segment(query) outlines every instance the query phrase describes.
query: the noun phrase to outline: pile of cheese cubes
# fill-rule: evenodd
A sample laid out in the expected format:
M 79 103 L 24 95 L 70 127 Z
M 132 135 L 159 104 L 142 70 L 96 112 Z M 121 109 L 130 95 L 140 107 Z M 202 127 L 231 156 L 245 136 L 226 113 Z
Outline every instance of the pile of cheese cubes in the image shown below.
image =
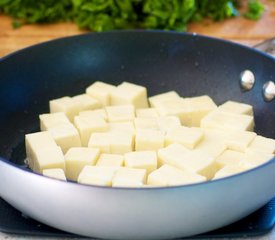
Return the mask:
M 178 95 L 175 91 L 171 91 L 147 98 L 147 91 L 145 87 L 128 82 L 124 82 L 117 86 L 101 82 L 95 82 L 86 89 L 86 93 L 72 97 L 64 97 L 50 101 L 50 113 L 39 115 L 41 132 L 27 134 L 25 138 L 27 159 L 31 169 L 46 176 L 64 180 L 70 180 L 86 184 L 119 187 L 140 187 L 181 185 L 212 180 L 241 172 L 267 162 L 274 157 L 275 149 L 275 140 L 259 136 L 253 132 L 254 124 L 252 105 L 228 101 L 218 107 L 209 96 L 203 96 L 184 98 Z

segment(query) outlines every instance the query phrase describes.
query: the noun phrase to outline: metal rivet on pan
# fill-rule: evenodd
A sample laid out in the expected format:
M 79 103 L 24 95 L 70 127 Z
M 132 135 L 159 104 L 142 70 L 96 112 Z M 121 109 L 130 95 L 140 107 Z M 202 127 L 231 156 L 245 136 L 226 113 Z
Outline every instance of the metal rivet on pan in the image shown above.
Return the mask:
M 268 102 L 272 101 L 275 97 L 275 86 L 274 82 L 270 81 L 269 81 L 267 82 L 263 85 L 263 87 L 262 92 L 264 100 Z
M 248 70 L 244 70 L 240 75 L 240 85 L 243 90 L 247 91 L 252 89 L 255 83 L 255 77 L 252 71 Z

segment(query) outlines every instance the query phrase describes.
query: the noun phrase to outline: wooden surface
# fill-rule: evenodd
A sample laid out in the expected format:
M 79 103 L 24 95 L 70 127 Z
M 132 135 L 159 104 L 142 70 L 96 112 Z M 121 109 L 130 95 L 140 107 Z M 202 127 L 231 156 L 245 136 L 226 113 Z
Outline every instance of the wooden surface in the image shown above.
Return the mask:
M 212 23 L 211 21 L 207 20 L 201 23 L 191 24 L 190 23 L 188 31 L 210 36 L 222 38 L 238 42 L 244 44 L 252 46 L 264 40 L 275 36 L 275 0 L 264 0 L 266 9 L 262 18 L 258 21 L 249 20 L 242 17 L 233 18 L 225 21 Z M 0 16 L 0 57 L 25 47 L 38 43 L 52 39 L 84 33 L 85 31 L 79 30 L 77 26 L 71 23 L 63 23 L 43 25 L 33 25 L 23 26 L 22 28 L 14 30 L 11 25 L 12 20 L 6 16 Z

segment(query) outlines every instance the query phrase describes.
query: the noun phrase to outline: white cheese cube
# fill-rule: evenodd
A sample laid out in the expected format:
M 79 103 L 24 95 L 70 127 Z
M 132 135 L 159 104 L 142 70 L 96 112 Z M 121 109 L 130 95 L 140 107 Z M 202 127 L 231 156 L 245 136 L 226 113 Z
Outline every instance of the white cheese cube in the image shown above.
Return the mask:
M 155 151 L 139 151 L 137 152 L 131 152 L 127 153 L 124 155 L 125 159 L 125 166 L 131 168 L 133 168 L 146 169 L 148 174 L 155 170 L 157 168 L 157 164 L 158 160 L 157 159 L 157 155 Z
M 274 154 L 267 153 L 255 150 L 255 149 L 248 148 L 245 152 L 244 162 L 249 166 L 252 168 L 258 166 L 267 162 L 274 158 Z
M 181 126 L 181 123 L 179 118 L 175 116 L 163 116 L 156 118 L 156 119 L 158 126 L 158 127 L 162 132 L 166 133 L 171 129 L 175 127 Z
M 40 127 L 41 131 L 46 131 L 53 127 L 54 127 L 65 124 L 70 124 L 70 122 L 65 113 L 61 112 L 59 112 L 55 113 L 43 114 L 39 115 L 40 123 Z
M 156 107 L 156 105 L 159 105 L 157 104 L 163 101 L 177 99 L 181 97 L 174 91 L 168 91 L 170 92 L 163 93 L 150 97 L 149 98 L 149 102 L 151 107 Z
M 115 187 L 140 187 L 146 183 L 146 170 L 144 169 L 137 169 L 124 167 L 117 170 L 114 177 L 112 181 L 112 186 Z
M 136 109 L 136 117 L 141 118 L 154 118 L 159 116 L 158 113 L 155 108 L 140 108 Z
M 93 98 L 86 94 L 80 94 L 82 95 L 77 95 L 71 98 L 74 100 L 74 101 L 81 105 L 80 111 L 84 111 L 88 110 L 97 109 L 102 107 L 102 105 L 97 99 Z
M 170 115 L 177 116 L 181 119 L 181 124 L 187 126 L 194 126 L 196 127 L 200 126 L 200 122 L 203 117 L 211 111 L 217 108 L 216 104 L 213 101 L 210 97 L 206 96 L 198 96 L 200 97 L 186 98 L 177 98 L 166 100 L 160 101 L 162 102 L 157 102 L 155 106 L 160 116 L 165 116 Z
M 58 146 L 60 146 L 64 154 L 65 153 L 66 153 L 68 149 L 69 149 L 72 147 L 79 147 L 81 146 L 81 142 L 79 134 L 77 130 L 74 126 L 73 124 L 63 124 L 65 125 L 60 125 L 52 128 L 48 130 L 50 132 Z
M 116 88 L 115 86 L 102 82 L 98 81 L 96 82 L 95 82 L 86 89 L 86 93 L 90 96 L 98 100 L 103 106 L 107 106 L 111 104 L 111 94 Z
M 124 157 L 123 155 L 115 154 L 103 154 L 105 153 L 101 154 L 96 164 L 96 166 L 112 166 L 116 167 L 123 166 L 124 164 Z
M 119 131 L 113 131 L 109 132 L 110 150 L 111 153 L 114 154 L 122 154 L 127 153 L 133 151 L 134 145 L 134 141 L 132 133 L 127 132 L 117 130 Z
M 131 121 L 127 122 L 110 122 L 109 125 L 109 131 L 122 131 L 126 132 L 131 133 L 134 138 L 135 134 L 135 127 L 133 122 Z
M 186 113 L 191 115 L 191 125 L 189 126 L 198 127 L 200 126 L 201 119 L 209 113 L 217 108 L 217 106 L 212 99 L 208 96 L 204 95 L 204 96 L 193 97 L 188 99 L 190 105 L 189 107 L 190 109 Z
M 88 144 L 89 147 L 95 147 L 100 149 L 102 153 L 122 154 L 133 151 L 133 144 L 134 146 L 133 138 L 132 134 L 124 131 L 109 131 L 111 132 L 101 133 L 92 133 Z
M 249 131 L 253 131 L 254 127 L 254 121 L 252 116 L 251 116 L 240 114 L 231 113 L 219 111 L 212 111 L 201 120 L 201 127 L 204 128 L 214 128 L 224 130 L 234 130 Z
M 49 102 L 50 108 L 50 113 L 63 112 L 64 112 L 71 122 L 72 121 L 73 121 L 74 116 L 78 115 L 78 114 L 81 109 L 81 104 L 75 101 L 70 97 L 66 96 L 61 98 L 52 100 Z
M 116 89 L 111 94 L 111 104 L 114 105 L 124 105 L 131 104 L 135 106 L 135 108 L 146 108 L 148 107 L 147 94 L 147 90 L 145 87 L 131 83 L 127 82 L 123 82 L 122 84 L 118 85 Z
M 233 150 L 237 151 L 244 152 L 245 150 L 248 146 L 253 140 L 256 136 L 256 133 L 247 131 L 229 131 L 228 137 L 227 135 L 225 138 L 225 142 L 227 146 L 227 148 Z
M 209 155 L 205 152 L 200 150 L 193 150 L 182 156 L 180 156 L 181 160 L 181 161 L 178 166 L 179 168 L 187 170 L 204 176 L 208 179 L 211 179 L 214 175 L 218 169 L 218 166 L 214 158 Z
M 135 118 L 134 120 L 134 124 L 136 129 L 159 129 L 158 126 L 157 120 L 154 118 Z
M 115 172 L 120 168 L 116 167 L 94 166 L 85 166 L 80 173 L 77 182 L 78 180 L 78 183 L 93 185 L 110 186 L 112 185 L 112 180 L 115 174 Z
M 196 183 L 206 181 L 206 178 L 200 175 L 186 171 L 181 170 L 172 166 L 164 164 L 163 166 L 149 174 L 147 183 L 152 186 L 169 186 L 182 185 Z
M 232 101 L 228 101 L 218 107 L 218 110 L 225 111 L 225 112 L 229 112 L 237 114 L 244 114 L 253 116 L 253 107 L 251 105 L 238 102 Z
M 232 150 L 225 150 L 221 155 L 216 158 L 216 162 L 217 162 L 219 168 L 222 168 L 227 165 L 235 165 L 239 164 L 243 161 L 244 161 L 245 156 L 244 153 Z
M 169 147 L 162 148 L 158 150 L 158 159 L 159 161 L 158 166 L 163 166 L 161 165 L 167 164 L 175 166 L 177 165 L 177 161 L 179 160 L 179 156 L 181 156 L 191 151 L 182 145 L 177 143 L 175 143 L 168 146 Z
M 46 169 L 59 168 L 65 170 L 65 163 L 63 154 L 61 148 L 56 146 L 54 147 L 48 147 L 46 144 L 42 147 L 44 148 L 36 149 L 35 148 L 35 152 L 33 162 L 34 162 L 33 166 L 33 170 L 36 172 L 41 173 Z
M 227 133 L 218 130 L 212 129 L 204 129 L 204 137 L 202 141 L 197 145 L 195 149 L 200 150 L 201 150 L 208 153 L 211 156 L 215 158 L 219 156 L 221 154 L 227 149 L 227 144 L 226 146 L 224 138 L 225 139 L 227 135 Z
M 202 130 L 198 128 L 191 128 L 182 126 L 178 126 L 169 130 L 168 131 L 165 137 L 165 145 L 167 146 L 173 143 L 179 143 L 190 149 L 193 149 L 203 138 L 204 134 Z
M 189 103 L 190 102 L 185 102 L 187 101 L 179 97 L 177 98 L 167 99 L 156 103 L 156 109 L 160 116 L 178 116 L 182 121 L 182 114 L 186 114 L 185 111 L 190 108 Z M 182 124 L 184 124 L 183 121 Z
M 136 151 L 149 150 L 156 150 L 163 147 L 164 145 L 164 135 L 161 131 L 152 129 L 138 129 L 136 130 L 135 143 L 135 149 Z
M 36 150 L 42 149 L 46 146 L 47 148 L 51 148 L 58 147 L 50 133 L 45 131 L 46 132 L 39 132 L 28 134 L 25 135 L 25 143 L 26 153 L 28 164 L 31 169 L 34 169 L 35 155 Z
M 68 179 L 76 181 L 77 180 L 80 173 L 84 167 L 84 166 L 89 165 L 91 166 L 95 164 L 99 156 L 100 152 L 100 150 L 96 148 L 88 148 L 80 147 L 76 148 L 74 147 L 69 149 L 65 155 L 66 169 L 66 176 Z
M 109 130 L 109 127 L 107 123 L 103 118 L 95 116 L 94 117 L 86 116 L 88 117 L 79 116 L 75 116 L 74 121 L 74 123 L 80 135 L 82 146 L 87 146 L 90 138 L 91 134 L 95 132 L 105 132 Z
M 161 163 L 162 164 L 168 164 L 186 171 L 193 172 L 204 176 L 208 179 L 211 179 L 214 175 L 217 170 L 218 167 L 216 162 L 214 158 L 209 155 L 205 152 L 200 150 L 189 150 L 189 151 L 184 148 L 184 146 L 181 150 L 178 145 L 172 147 L 177 149 L 175 153 L 171 153 L 169 156 L 169 153 L 173 151 L 171 151 L 170 144 L 167 148 L 161 149 L 158 152 L 158 156 Z
M 112 106 L 106 107 L 107 117 L 109 122 L 118 122 L 133 121 L 135 117 L 135 110 L 133 105 L 124 105 L 120 106 Z
M 89 140 L 88 145 L 88 147 L 97 148 L 99 148 L 102 154 L 103 153 L 111 153 L 110 132 L 102 132 L 100 133 L 92 133 Z
M 91 118 L 96 117 L 100 117 L 104 119 L 106 122 L 107 118 L 107 114 L 105 109 L 97 109 L 95 110 L 91 110 L 83 111 L 79 112 L 79 116 L 82 117 L 87 117 Z
M 57 168 L 53 168 L 55 169 L 46 169 L 42 171 L 42 174 L 45 176 L 52 178 L 61 180 L 65 180 L 66 182 L 66 179 L 65 174 L 63 169 Z
M 275 140 L 270 138 L 268 138 L 261 136 L 257 135 L 251 143 L 250 142 L 249 148 L 264 152 L 269 153 L 275 153 Z
M 195 149 L 198 150 L 200 150 L 206 152 L 206 153 L 214 158 L 215 158 L 222 154 L 227 148 L 225 144 L 221 142 L 217 142 L 209 140 L 203 140 L 203 141 L 199 143 Z
M 226 177 L 240 173 L 245 171 L 249 169 L 242 164 L 237 164 L 235 165 L 227 165 L 223 167 L 223 168 L 216 172 L 213 178 L 213 180 L 221 178 Z

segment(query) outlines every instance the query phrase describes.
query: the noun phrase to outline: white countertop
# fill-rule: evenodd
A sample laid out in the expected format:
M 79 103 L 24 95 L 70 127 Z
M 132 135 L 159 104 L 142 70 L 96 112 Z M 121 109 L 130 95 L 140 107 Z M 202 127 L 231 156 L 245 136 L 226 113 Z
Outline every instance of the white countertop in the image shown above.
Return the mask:
M 28 236 L 16 235 L 1 233 L 0 231 L 0 240 L 42 240 L 73 240 L 88 239 L 86 238 L 64 238 L 42 237 L 32 237 Z M 244 238 L 246 237 L 238 238 L 234 238 L 230 240 L 244 240 L 242 239 L 251 240 L 275 240 L 275 226 L 272 231 L 265 235 L 256 237 Z M 205 238 L 202 240 L 225 240 L 229 238 L 218 238 L 212 239 L 214 238 L 205 239 Z M 190 239 L 192 239 L 191 237 Z

